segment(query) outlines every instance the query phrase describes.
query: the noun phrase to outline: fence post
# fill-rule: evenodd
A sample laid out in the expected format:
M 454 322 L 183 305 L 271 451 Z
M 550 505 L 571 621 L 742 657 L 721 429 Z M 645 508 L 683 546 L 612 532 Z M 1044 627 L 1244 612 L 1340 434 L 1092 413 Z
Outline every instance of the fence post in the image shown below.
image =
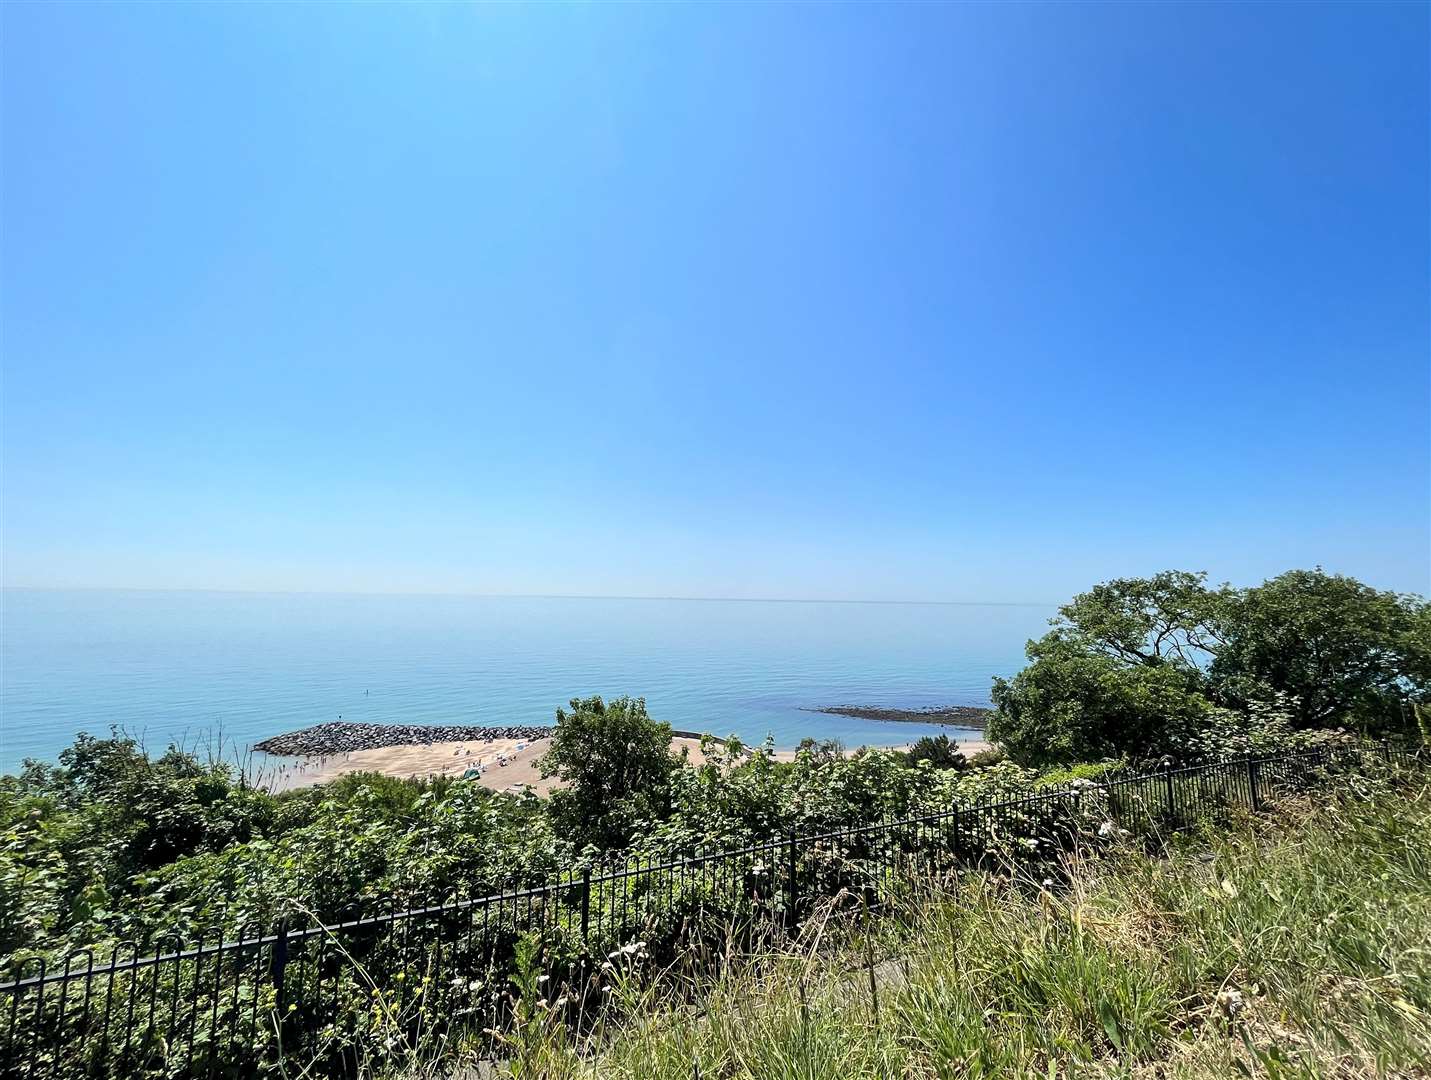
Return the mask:
M 796 834 L 795 830 L 791 828 L 788 835 L 788 907 L 787 916 L 789 929 L 793 932 L 798 920 L 799 891 L 798 886 Z
M 275 990 L 276 1004 L 281 1015 L 284 1002 L 285 969 L 288 958 L 288 938 L 286 921 L 280 919 L 276 931 L 276 937 L 271 950 L 271 980 Z
M 584 1011 L 587 997 L 591 990 L 591 953 L 589 939 L 589 925 L 592 867 L 589 858 L 583 869 L 582 878 L 580 915 L 581 953 L 579 962 L 580 996 L 581 1007 Z
M 581 905 L 581 932 L 582 944 L 584 953 L 589 954 L 589 925 L 591 882 L 592 872 L 589 860 L 583 870 Z
M 1172 769 L 1172 762 L 1170 758 L 1165 758 L 1163 762 L 1164 766 L 1164 779 L 1167 808 L 1170 819 L 1174 819 L 1176 815 Z
M 1258 778 L 1259 774 L 1258 763 L 1253 756 L 1248 756 L 1246 762 L 1250 804 L 1251 808 L 1254 812 L 1261 812 L 1263 806 L 1258 786 Z

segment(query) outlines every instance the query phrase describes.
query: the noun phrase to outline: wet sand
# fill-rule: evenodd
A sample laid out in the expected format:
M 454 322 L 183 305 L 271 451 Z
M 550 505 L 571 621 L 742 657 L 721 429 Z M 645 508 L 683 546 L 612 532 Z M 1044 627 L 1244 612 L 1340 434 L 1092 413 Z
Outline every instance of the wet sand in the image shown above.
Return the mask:
M 472 778 L 486 788 L 520 792 L 529 786 L 538 796 L 548 794 L 559 782 L 556 777 L 542 778 L 537 763 L 551 745 L 551 738 L 532 740 L 513 739 L 463 743 L 459 742 L 396 746 L 357 751 L 320 758 L 299 759 L 262 768 L 257 782 L 275 793 L 325 783 L 348 773 L 364 771 L 402 778 L 422 778 L 443 775 L 462 775 L 470 769 L 481 769 L 481 775 Z M 672 749 L 678 753 L 685 748 L 693 765 L 705 762 L 698 739 L 679 737 L 672 739 Z M 981 740 L 964 740 L 959 743 L 961 750 L 968 756 L 987 748 L 988 744 Z M 795 750 L 776 750 L 777 761 L 793 761 Z M 884 748 L 906 750 L 910 742 Z

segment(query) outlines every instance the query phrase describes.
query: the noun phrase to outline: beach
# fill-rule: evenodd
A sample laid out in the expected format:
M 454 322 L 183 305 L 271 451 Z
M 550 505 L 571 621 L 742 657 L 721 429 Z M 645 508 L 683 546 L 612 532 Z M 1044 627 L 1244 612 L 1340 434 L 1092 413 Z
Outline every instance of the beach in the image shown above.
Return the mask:
M 550 736 L 538 739 L 499 739 L 491 741 L 442 742 L 425 745 L 400 745 L 271 763 L 259 769 L 258 783 L 274 793 L 322 784 L 353 772 L 372 772 L 399 778 L 421 778 L 450 775 L 461 776 L 474 768 L 482 771 L 471 779 L 485 788 L 519 793 L 529 787 L 538 795 L 546 795 L 560 783 L 556 777 L 542 778 L 537 763 L 551 745 Z M 698 739 L 680 735 L 672 740 L 672 749 L 678 754 L 684 749 L 692 765 L 705 763 Z M 959 740 L 960 749 L 967 757 L 989 747 L 983 739 Z M 776 761 L 793 761 L 796 751 L 792 749 L 775 750 Z M 911 742 L 880 747 L 886 749 L 907 749 Z

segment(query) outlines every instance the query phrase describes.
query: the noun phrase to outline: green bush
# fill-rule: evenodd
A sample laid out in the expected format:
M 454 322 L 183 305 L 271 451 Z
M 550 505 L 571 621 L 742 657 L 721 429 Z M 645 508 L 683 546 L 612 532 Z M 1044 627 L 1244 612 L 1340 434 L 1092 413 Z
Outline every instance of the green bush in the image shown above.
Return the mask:
M 927 760 L 933 768 L 948 769 L 962 769 L 968 767 L 968 762 L 956 743 L 950 740 L 946 734 L 922 737 L 914 743 L 908 752 L 907 757 L 910 763 L 915 764 Z

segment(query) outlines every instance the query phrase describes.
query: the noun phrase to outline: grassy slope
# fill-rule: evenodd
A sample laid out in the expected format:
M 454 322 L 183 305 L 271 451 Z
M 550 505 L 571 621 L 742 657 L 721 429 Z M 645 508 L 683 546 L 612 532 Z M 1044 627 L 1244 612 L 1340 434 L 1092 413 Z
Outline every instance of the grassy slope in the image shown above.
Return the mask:
M 511 1065 L 517 1075 L 661 1078 L 720 1077 L 942 1077 L 1086 1075 L 1157 1077 L 1431 1075 L 1431 791 L 1281 810 L 1278 823 L 1249 822 L 1227 835 L 1192 838 L 1162 861 L 1131 853 L 1073 865 L 1071 886 L 1050 892 L 997 878 L 966 876 L 956 897 L 878 924 L 878 953 L 899 958 L 880 966 L 877 1016 L 860 941 L 850 940 L 837 954 L 785 955 L 724 977 L 698 1008 L 672 1005 L 666 992 L 632 1002 L 641 1021 L 604 1035 L 600 1052 L 577 1060 L 554 1026 L 535 1021 L 517 1042 L 526 1048 Z

